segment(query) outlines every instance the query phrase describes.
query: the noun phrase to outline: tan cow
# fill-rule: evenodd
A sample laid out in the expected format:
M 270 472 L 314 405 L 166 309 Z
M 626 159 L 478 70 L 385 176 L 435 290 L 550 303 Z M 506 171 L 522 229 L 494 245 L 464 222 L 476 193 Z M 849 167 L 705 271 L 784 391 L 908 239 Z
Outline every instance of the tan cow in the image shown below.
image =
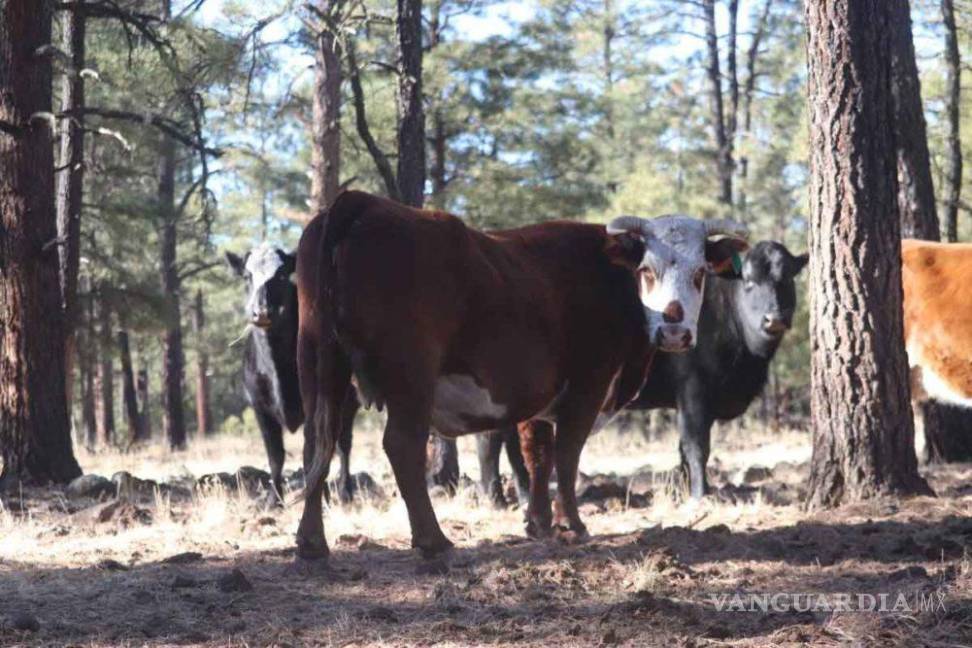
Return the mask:
M 904 294 L 904 325 L 905 341 L 912 373 L 912 398 L 917 401 L 931 399 L 972 408 L 972 244 L 950 244 L 907 239 L 902 242 L 902 278 Z

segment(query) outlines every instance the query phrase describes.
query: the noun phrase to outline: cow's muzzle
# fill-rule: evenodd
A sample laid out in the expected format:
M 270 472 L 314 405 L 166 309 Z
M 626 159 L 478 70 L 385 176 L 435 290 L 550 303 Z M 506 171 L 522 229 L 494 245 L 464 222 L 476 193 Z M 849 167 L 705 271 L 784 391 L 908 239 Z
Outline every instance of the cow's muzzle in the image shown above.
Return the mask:
M 692 332 L 684 326 L 677 324 L 664 324 L 659 326 L 656 332 L 654 341 L 656 346 L 662 351 L 675 353 L 689 351 L 694 345 L 694 341 Z
M 762 323 L 762 330 L 768 335 L 772 337 L 778 337 L 783 335 L 789 328 L 789 324 L 781 317 L 770 315 L 764 315 Z

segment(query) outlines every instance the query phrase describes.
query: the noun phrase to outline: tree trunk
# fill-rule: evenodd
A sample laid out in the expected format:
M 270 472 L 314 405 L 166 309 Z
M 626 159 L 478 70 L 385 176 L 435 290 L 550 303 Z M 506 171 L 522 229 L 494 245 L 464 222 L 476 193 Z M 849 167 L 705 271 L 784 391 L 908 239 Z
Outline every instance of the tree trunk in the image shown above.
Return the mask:
M 183 449 L 186 444 L 186 433 L 183 403 L 184 358 L 180 298 L 180 280 L 176 264 L 177 246 L 177 226 L 174 201 L 175 167 L 175 141 L 163 134 L 160 152 L 158 198 L 162 217 L 161 248 L 161 280 L 163 293 L 166 303 L 166 327 L 163 338 L 163 383 L 162 390 L 164 435 L 172 449 Z
M 317 37 L 317 46 L 315 52 L 315 65 L 312 136 L 312 175 L 311 198 L 315 212 L 325 209 L 336 196 L 339 186 L 340 162 L 340 117 L 342 72 L 337 39 L 331 30 L 322 24 Z M 323 15 L 332 15 L 336 0 L 317 0 L 316 7 Z
M 752 124 L 752 107 L 757 76 L 757 64 L 761 45 L 766 32 L 773 0 L 765 0 L 746 54 L 746 76 L 742 96 L 743 132 L 745 137 L 750 137 Z M 749 147 L 743 147 L 743 154 L 740 158 L 739 167 L 740 185 L 738 191 L 738 199 L 740 212 L 743 217 L 748 217 L 748 178 L 749 160 L 745 152 Z
M 94 310 L 92 304 L 93 298 L 89 290 L 83 312 L 84 325 L 82 342 L 77 348 L 77 354 L 81 385 L 81 413 L 84 442 L 88 448 L 93 448 L 97 445 L 98 432 L 95 387 L 95 362 L 96 336 L 94 324 Z
M 947 128 L 943 186 L 943 197 L 948 242 L 954 242 L 958 240 L 957 226 L 959 203 L 960 205 L 963 164 L 960 134 L 961 64 L 954 10 L 953 0 L 941 0 L 941 9 L 945 31 L 946 90 L 945 101 L 945 112 Z
M 349 74 L 349 81 L 351 86 L 355 116 L 356 131 L 367 149 L 384 184 L 388 197 L 394 200 L 402 201 L 397 179 L 387 156 L 378 145 L 370 129 L 366 111 L 365 99 L 360 77 L 360 70 L 357 63 L 354 44 L 353 40 L 349 40 L 346 45 Z
M 73 453 L 66 393 L 64 319 L 61 304 L 54 195 L 53 148 L 49 122 L 33 116 L 52 112 L 52 70 L 50 57 L 36 55 L 37 50 L 52 43 L 52 2 L 33 0 L 8 0 L 0 5 L 0 414 L 0 456 L 3 464 L 0 489 L 22 483 L 67 482 L 82 473 Z
M 98 322 L 99 326 L 97 347 L 99 356 L 98 367 L 98 398 L 97 402 L 98 420 L 98 436 L 106 446 L 112 446 L 115 440 L 114 397 L 114 380 L 112 354 L 114 343 L 112 331 L 112 318 L 111 305 L 104 285 L 98 290 Z
M 139 438 L 139 412 L 130 346 L 129 333 L 123 322 L 120 322 L 120 327 L 117 335 L 117 339 L 122 373 L 124 410 L 129 444 Z
M 708 61 L 706 70 L 710 85 L 712 112 L 712 121 L 716 144 L 716 166 L 719 183 L 719 201 L 732 208 L 732 159 L 731 142 L 727 137 L 722 85 L 721 69 L 715 15 L 715 0 L 703 0 L 703 5 Z
M 151 440 L 152 432 L 149 379 L 147 370 L 143 367 L 138 370 L 136 386 L 137 397 L 141 407 L 139 415 L 139 421 L 138 434 L 135 440 L 139 442 Z
M 425 138 L 425 123 L 422 89 L 422 0 L 398 0 L 397 31 L 399 50 L 398 79 L 399 84 L 398 103 L 398 150 L 397 183 L 402 202 L 420 208 L 423 204 L 426 173 Z
M 740 93 L 737 66 L 737 44 L 739 0 L 728 0 L 729 28 L 727 47 L 727 71 L 729 87 L 729 97 L 730 101 L 729 112 L 727 116 L 727 137 L 730 147 L 734 147 L 737 128 L 740 98 Z
M 202 290 L 197 290 L 193 310 L 193 333 L 195 337 L 197 348 L 196 412 L 197 420 L 197 434 L 201 436 L 210 435 L 213 431 L 210 402 L 209 371 L 209 359 L 205 336 L 205 322 Z
M 900 244 L 893 121 L 895 113 L 890 87 L 893 30 L 901 28 L 898 12 L 883 0 L 806 0 L 810 136 L 810 268 L 811 355 L 813 447 L 808 503 L 812 506 L 830 506 L 889 493 L 909 494 L 931 492 L 917 470 L 906 358 L 903 341 Z
M 61 296 L 65 330 L 65 358 L 68 410 L 72 405 L 74 351 L 77 322 L 77 298 L 80 252 L 80 233 L 84 164 L 84 116 L 78 113 L 77 117 L 61 120 L 60 151 L 58 165 L 61 169 L 57 185 L 56 208 Z M 70 55 L 70 63 L 62 77 L 61 112 L 77 112 L 84 104 L 84 78 L 81 73 L 85 65 L 85 15 L 82 6 L 75 10 L 66 11 L 63 20 L 62 49 Z M 77 5 L 84 5 L 85 0 L 78 0 Z

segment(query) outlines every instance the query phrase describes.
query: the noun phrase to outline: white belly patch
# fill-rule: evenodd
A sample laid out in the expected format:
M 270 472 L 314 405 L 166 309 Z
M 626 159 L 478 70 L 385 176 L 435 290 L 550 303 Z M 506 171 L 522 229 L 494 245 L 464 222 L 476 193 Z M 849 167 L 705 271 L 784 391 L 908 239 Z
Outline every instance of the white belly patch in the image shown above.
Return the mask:
M 972 408 L 972 395 L 963 394 L 960 390 L 955 389 L 949 381 L 922 363 L 923 357 L 913 348 L 908 348 L 909 365 L 919 368 L 922 386 L 928 398 L 941 402 L 969 408 Z
M 463 374 L 453 374 L 439 377 L 435 385 L 432 415 L 432 425 L 441 433 L 470 431 L 470 421 L 501 421 L 507 413 L 506 407 L 493 401 L 489 391 L 479 385 L 472 376 Z

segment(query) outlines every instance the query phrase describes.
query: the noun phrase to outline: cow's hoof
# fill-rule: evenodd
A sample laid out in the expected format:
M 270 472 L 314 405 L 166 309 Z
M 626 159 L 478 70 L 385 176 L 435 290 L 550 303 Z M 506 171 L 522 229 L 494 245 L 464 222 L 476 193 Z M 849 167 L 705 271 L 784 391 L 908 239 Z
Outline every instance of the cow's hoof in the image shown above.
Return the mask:
M 423 559 L 430 560 L 435 560 L 440 559 L 447 555 L 453 548 L 453 543 L 443 537 L 441 540 L 430 543 L 413 543 L 413 547 L 418 550 Z
M 555 527 L 554 534 L 558 541 L 564 544 L 571 545 L 575 545 L 582 544 L 590 540 L 590 535 L 585 526 L 581 525 L 579 527 L 575 525 L 575 527 L 571 528 L 560 526 Z
M 296 555 L 299 560 L 314 561 L 326 563 L 329 557 L 330 552 L 326 541 L 322 538 L 318 541 L 308 541 L 298 537 L 296 551 Z

